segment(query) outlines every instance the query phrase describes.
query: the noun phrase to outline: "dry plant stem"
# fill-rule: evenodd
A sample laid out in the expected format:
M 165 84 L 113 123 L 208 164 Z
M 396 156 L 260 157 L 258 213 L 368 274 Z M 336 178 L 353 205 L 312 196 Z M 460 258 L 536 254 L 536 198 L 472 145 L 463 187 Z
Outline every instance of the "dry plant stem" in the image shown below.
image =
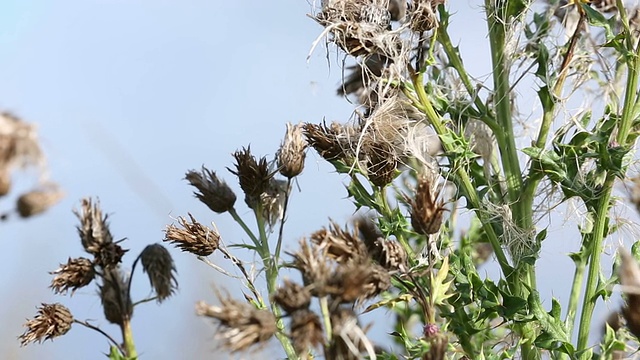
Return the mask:
M 121 327 L 123 339 L 123 346 L 125 351 L 124 353 L 128 358 L 135 359 L 138 357 L 133 338 L 133 335 L 131 327 L 130 319 L 124 319 L 123 323 Z
M 239 259 L 232 255 L 223 247 L 219 247 L 219 251 L 237 267 L 238 267 L 247 282 L 247 286 L 251 291 L 259 304 L 264 308 L 267 308 L 260 294 L 257 290 L 253 282 L 253 281 L 244 267 L 242 263 Z
M 125 349 L 114 339 L 107 333 L 98 327 L 92 325 L 85 321 L 80 321 L 74 318 L 73 322 L 88 328 L 97 332 L 101 334 L 107 338 L 122 354 L 125 354 Z
M 233 275 L 213 263 L 206 257 L 201 256 L 197 256 L 197 259 L 201 261 L 215 270 L 221 273 L 226 276 L 228 276 L 232 278 L 239 279 L 239 277 Z
M 132 305 L 132 307 L 134 307 L 141 304 L 153 301 L 159 298 L 157 297 L 159 296 L 154 296 L 152 297 L 147 298 L 134 302 Z
M 288 178 L 287 183 L 284 201 L 282 219 L 280 222 L 278 238 L 274 255 L 274 266 L 279 267 L 279 260 L 281 251 L 281 247 L 283 238 L 283 234 L 284 226 L 286 218 L 289 199 L 289 195 L 291 190 L 292 178 Z

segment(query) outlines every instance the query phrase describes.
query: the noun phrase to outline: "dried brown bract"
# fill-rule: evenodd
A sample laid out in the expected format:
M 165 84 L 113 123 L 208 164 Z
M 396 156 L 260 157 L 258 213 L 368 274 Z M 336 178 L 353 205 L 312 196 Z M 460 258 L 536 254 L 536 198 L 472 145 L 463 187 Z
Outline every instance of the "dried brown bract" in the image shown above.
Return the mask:
M 49 186 L 49 187 L 37 190 L 30 191 L 20 196 L 17 200 L 16 207 L 19 215 L 24 218 L 33 216 L 42 213 L 60 201 L 63 197 L 63 192 L 56 186 Z
M 175 276 L 176 269 L 172 258 L 168 250 L 163 246 L 159 244 L 153 244 L 145 247 L 140 255 L 140 259 L 144 270 L 148 275 L 150 282 L 156 293 L 158 302 L 160 302 L 172 295 L 178 286 Z
M 133 307 L 128 288 L 128 279 L 125 279 L 124 275 L 118 267 L 111 267 L 106 269 L 102 276 L 102 284 L 99 288 L 99 292 L 105 317 L 109 322 L 121 326 L 126 323 L 131 319 L 133 312 Z
M 325 290 L 325 285 L 332 274 L 332 267 L 327 261 L 326 252 L 314 245 L 307 243 L 304 239 L 300 241 L 300 246 L 297 252 L 292 254 L 293 258 L 293 262 L 292 266 L 301 272 L 304 285 L 308 287 L 312 295 L 317 296 L 322 296 L 327 295 L 321 291 Z
M 436 13 L 438 5 L 444 4 L 444 0 L 414 0 L 410 9 L 409 16 L 410 14 L 410 27 L 414 32 L 421 33 L 432 29 L 438 26 L 438 19 Z
M 376 264 L 351 264 L 339 266 L 333 276 L 329 280 L 325 292 L 330 293 L 337 303 L 344 303 L 361 302 L 374 297 L 384 291 L 389 289 L 391 285 L 391 279 L 388 271 Z
M 200 316 L 210 317 L 219 321 L 222 329 L 219 333 L 218 337 L 222 339 L 224 346 L 233 352 L 245 350 L 251 346 L 257 344 L 263 344 L 271 338 L 277 331 L 275 316 L 269 310 L 259 310 L 249 304 L 238 302 L 228 297 L 226 298 L 220 298 L 221 306 L 208 305 L 202 301 L 196 304 L 196 313 Z
M 270 187 L 270 179 L 274 176 L 270 172 L 266 158 L 263 157 L 258 160 L 251 154 L 250 148 L 244 148 L 240 151 L 236 151 L 233 155 L 236 161 L 235 170 L 227 169 L 232 173 L 238 177 L 239 183 L 245 195 L 245 203 L 252 209 L 256 209 L 260 201 L 260 196 Z
M 367 160 L 367 175 L 370 181 L 376 186 L 383 187 L 392 182 L 395 177 L 398 164 L 398 159 L 393 149 L 390 144 L 382 142 L 368 144 L 364 149 L 364 155 Z
M 308 353 L 312 348 L 316 348 L 324 343 L 323 331 L 321 321 L 317 314 L 307 309 L 302 309 L 293 313 L 290 326 L 291 330 L 291 340 L 296 351 L 302 359 L 309 359 Z
M 44 304 L 38 309 L 38 313 L 32 320 L 28 320 L 24 325 L 27 329 L 19 338 L 22 346 L 35 342 L 40 342 L 47 340 L 51 340 L 56 337 L 62 336 L 69 331 L 74 320 L 72 315 L 68 308 L 60 304 Z
M 80 225 L 77 228 L 81 241 L 85 251 L 93 255 L 97 255 L 102 247 L 113 242 L 113 237 L 110 231 L 107 219 L 109 219 L 107 215 L 102 216 L 102 210 L 100 209 L 99 202 L 94 204 L 90 198 L 86 198 L 81 201 L 82 208 L 80 212 L 74 210 L 74 212 L 80 221 Z
M 445 210 L 443 202 L 436 200 L 435 185 L 433 180 L 422 174 L 418 179 L 418 184 L 414 200 L 408 200 L 411 206 L 411 222 L 412 226 L 417 233 L 425 235 L 434 234 L 438 232 L 442 224 L 443 218 L 443 214 Z
M 95 277 L 95 271 L 93 263 L 88 259 L 81 257 L 76 259 L 69 258 L 67 264 L 61 264 L 60 268 L 50 273 L 55 275 L 50 286 L 56 294 L 61 293 L 65 293 L 70 289 L 72 290 L 72 294 L 79 288 L 83 287 L 91 283 Z
M 311 294 L 307 288 L 285 279 L 283 285 L 277 290 L 273 296 L 273 300 L 283 309 L 290 314 L 302 309 L 306 309 L 309 307 L 311 300 Z
M 188 171 L 185 178 L 190 184 L 196 188 L 199 191 L 193 193 L 200 201 L 206 205 L 213 211 L 217 213 L 223 213 L 228 211 L 233 208 L 236 200 L 236 195 L 226 183 L 218 178 L 215 172 L 208 170 L 203 166 L 200 172 L 193 170 Z
M 302 124 L 291 125 L 293 124 L 287 122 L 287 130 L 283 141 L 277 154 L 279 172 L 284 176 L 288 178 L 292 178 L 299 175 L 303 171 L 305 158 L 305 152 L 307 144 L 303 136 L 303 128 Z
M 634 257 L 623 248 L 621 248 L 619 252 L 621 259 L 621 263 L 619 273 L 620 283 L 623 287 L 623 291 L 626 295 L 626 303 L 622 311 L 627 326 L 630 332 L 640 339 L 640 267 Z
M 311 242 L 315 244 L 325 252 L 326 256 L 340 263 L 345 263 L 349 261 L 362 262 L 368 258 L 367 250 L 365 245 L 355 232 L 351 232 L 341 229 L 339 225 L 332 221 L 328 229 L 324 228 L 315 232 L 310 236 Z
M 218 247 L 220 239 L 220 235 L 213 230 L 201 224 L 190 214 L 191 223 L 182 217 L 178 217 L 178 221 L 182 229 L 174 225 L 168 225 L 165 231 L 165 237 L 163 241 L 172 243 L 183 251 L 192 253 L 199 256 L 207 256 L 213 253 Z
M 260 200 L 262 211 L 262 216 L 270 227 L 272 227 L 284 217 L 284 207 L 287 193 L 289 189 L 287 181 L 280 180 L 273 178 L 271 178 L 267 189 L 260 196 Z
M 379 238 L 375 243 L 375 248 L 370 251 L 372 258 L 380 264 L 381 266 L 389 271 L 394 271 L 399 270 L 404 272 L 407 268 L 407 255 L 405 250 L 397 241 Z
M 325 124 L 318 125 L 309 123 L 303 125 L 305 135 L 309 144 L 324 158 L 329 161 L 337 160 L 342 161 L 347 164 L 353 163 L 355 156 L 355 145 L 357 142 L 357 133 L 356 129 L 350 128 L 335 122 L 328 126 Z

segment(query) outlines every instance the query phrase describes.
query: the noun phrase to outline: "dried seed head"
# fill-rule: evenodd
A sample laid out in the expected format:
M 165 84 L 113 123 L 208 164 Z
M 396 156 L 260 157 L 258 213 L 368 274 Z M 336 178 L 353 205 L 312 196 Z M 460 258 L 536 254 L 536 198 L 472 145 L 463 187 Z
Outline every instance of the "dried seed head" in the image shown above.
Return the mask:
M 275 316 L 269 310 L 259 310 L 249 304 L 238 302 L 228 297 L 226 298 L 220 298 L 221 306 L 216 306 L 208 305 L 201 301 L 196 304 L 196 313 L 200 316 L 210 317 L 219 321 L 223 329 L 218 335 L 223 341 L 224 346 L 233 352 L 245 350 L 255 344 L 263 344 L 271 338 L 277 331 Z
M 37 165 L 41 165 L 44 161 L 44 157 L 40 148 L 35 126 L 27 123 L 12 114 L 4 112 L 0 116 L 0 170 L 9 172 L 15 167 L 23 167 Z
M 324 124 L 318 125 L 307 123 L 303 124 L 304 133 L 307 139 L 308 144 L 314 148 L 323 158 L 329 161 L 339 160 L 347 164 L 353 163 L 355 156 L 354 148 L 357 143 L 357 133 L 356 129 L 344 126 L 335 122 L 329 127 Z
M 103 216 L 100 208 L 99 203 L 93 204 L 91 198 L 86 198 L 81 201 L 82 207 L 81 212 L 73 211 L 80 220 L 80 224 L 77 228 L 83 246 L 85 251 L 93 255 L 97 255 L 102 247 L 113 242 L 113 238 L 110 232 L 107 215 Z
M 163 241 L 172 243 L 183 251 L 192 253 L 199 256 L 207 256 L 213 253 L 218 247 L 220 239 L 220 235 L 213 230 L 201 224 L 190 214 L 188 214 L 191 220 L 191 224 L 184 217 L 178 217 L 178 222 L 183 228 L 182 230 L 174 225 L 168 225 L 165 231 L 165 237 Z
M 400 21 L 405 17 L 407 4 L 406 0 L 389 0 L 389 4 L 388 7 L 392 21 Z
M 10 192 L 11 186 L 11 175 L 7 170 L 1 169 L 0 170 L 0 197 L 6 195 Z
M 332 312 L 330 317 L 331 321 L 333 336 L 327 350 L 326 359 L 357 360 L 364 357 L 360 354 L 366 350 L 370 358 L 375 358 L 375 354 L 373 346 L 370 341 L 366 336 L 364 330 L 359 326 L 357 316 L 352 310 L 344 308 L 338 308 Z
M 284 176 L 288 178 L 292 178 L 299 175 L 302 171 L 304 167 L 305 155 L 307 144 L 303 137 L 302 124 L 293 125 L 287 122 L 287 130 L 283 141 L 277 155 L 279 172 Z
M 324 228 L 312 234 L 310 238 L 312 242 L 324 251 L 328 257 L 340 263 L 345 263 L 349 261 L 361 262 L 368 258 L 366 246 L 358 236 L 354 233 L 342 230 L 338 224 L 332 221 L 328 229 Z
M 493 248 L 490 243 L 482 242 L 480 243 L 476 243 L 473 248 L 472 258 L 475 265 L 477 266 L 482 264 L 486 262 L 493 253 Z
M 232 173 L 238 177 L 240 185 L 245 195 L 245 202 L 250 208 L 255 210 L 260 200 L 260 196 L 268 189 L 272 175 L 269 171 L 269 167 L 266 158 L 262 157 L 259 161 L 252 155 L 249 147 L 240 151 L 236 151 L 233 155 L 236 161 L 236 170 L 227 169 Z
M 620 248 L 619 252 L 621 259 L 621 263 L 619 273 L 620 283 L 623 287 L 623 291 L 626 295 L 626 303 L 622 311 L 623 315 L 626 320 L 626 324 L 631 333 L 640 338 L 640 267 L 634 257 L 624 248 Z
M 326 287 L 325 292 L 330 293 L 338 303 L 344 303 L 361 302 L 374 297 L 384 291 L 389 289 L 391 285 L 391 279 L 388 271 L 376 264 L 356 264 L 350 263 L 346 265 L 339 266 L 333 276 L 329 280 Z
M 70 289 L 72 290 L 72 295 L 77 289 L 88 285 L 95 277 L 95 272 L 93 263 L 88 259 L 82 257 L 74 259 L 69 258 L 67 264 L 61 264 L 60 268 L 50 273 L 55 275 L 50 286 L 56 294 L 65 293 Z
M 226 183 L 218 178 L 215 172 L 208 170 L 203 165 L 201 172 L 193 170 L 188 171 L 185 178 L 190 184 L 196 188 L 199 191 L 193 193 L 200 201 L 206 205 L 213 211 L 217 213 L 223 213 L 228 211 L 233 208 L 236 200 L 236 195 Z
M 376 249 L 371 253 L 374 260 L 376 260 L 381 266 L 389 271 L 399 270 L 404 272 L 408 267 L 406 250 L 396 241 L 387 239 L 380 239 L 376 241 Z
M 392 182 L 395 177 L 398 163 L 398 159 L 393 149 L 390 144 L 382 142 L 372 143 L 365 147 L 364 154 L 367 160 L 366 164 L 367 168 L 367 175 L 370 181 L 376 186 L 383 187 Z
M 160 244 L 153 244 L 145 247 L 140 255 L 140 259 L 144 270 L 148 275 L 151 285 L 156 293 L 158 303 L 172 295 L 178 286 L 175 276 L 176 269 L 172 258 L 168 250 Z
M 60 201 L 63 196 L 63 192 L 55 186 L 50 187 L 38 190 L 33 190 L 20 196 L 17 201 L 17 210 L 20 216 L 24 218 L 33 216 L 42 213 Z
M 271 228 L 284 217 L 284 206 L 287 193 L 289 190 L 288 183 L 289 182 L 272 178 L 269 181 L 269 187 L 260 195 L 260 199 L 263 217 Z
M 412 6 L 410 12 L 410 27 L 413 32 L 421 33 L 430 30 L 438 26 L 438 19 L 436 13 L 438 5 L 444 4 L 444 0 L 416 0 L 412 2 Z
M 323 291 L 332 271 L 331 266 L 327 261 L 326 252 L 312 244 L 308 244 L 304 239 L 300 241 L 300 248 L 296 253 L 292 254 L 293 258 L 293 267 L 299 270 L 302 275 L 304 285 L 308 287 L 312 295 L 320 297 L 327 295 Z
M 309 359 L 308 354 L 310 349 L 318 347 L 324 343 L 323 331 L 321 321 L 317 314 L 307 309 L 302 309 L 293 313 L 290 326 L 291 330 L 291 339 L 297 354 L 299 354 L 302 359 Z
M 72 315 L 68 308 L 58 303 L 54 304 L 45 304 L 43 303 L 34 319 L 27 321 L 24 325 L 27 329 L 19 338 L 22 346 L 35 342 L 41 343 L 42 341 L 49 340 L 64 335 L 69 331 L 74 320 Z
M 277 290 L 273 296 L 273 300 L 283 309 L 290 314 L 302 309 L 306 309 L 309 307 L 311 299 L 311 294 L 307 288 L 288 280 L 284 280 L 284 284 Z
M 101 300 L 105 317 L 110 323 L 116 324 L 121 326 L 132 317 L 133 311 L 133 305 L 128 290 L 128 279 L 124 279 L 124 274 L 120 271 L 119 267 L 108 267 L 102 276 L 102 285 L 99 287 Z
M 428 176 L 420 175 L 418 181 L 418 186 L 416 191 L 414 200 L 409 200 L 411 207 L 411 223 L 415 231 L 420 234 L 427 235 L 434 234 L 438 232 L 442 224 L 443 218 L 443 213 L 445 210 L 443 201 L 436 201 L 435 186 L 432 180 Z

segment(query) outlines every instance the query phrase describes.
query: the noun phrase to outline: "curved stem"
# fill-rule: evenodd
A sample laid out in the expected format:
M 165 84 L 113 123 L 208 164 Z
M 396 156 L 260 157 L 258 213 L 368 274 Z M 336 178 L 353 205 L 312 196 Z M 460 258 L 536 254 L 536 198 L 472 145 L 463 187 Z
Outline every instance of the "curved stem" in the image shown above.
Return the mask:
M 98 327 L 91 324 L 85 321 L 80 321 L 74 318 L 73 322 L 86 327 L 99 333 L 106 337 L 113 345 L 113 346 L 117 347 L 119 351 L 123 354 L 125 354 L 125 349 L 112 337 L 107 333 Z
M 260 243 L 255 235 L 249 228 L 236 211 L 235 208 L 231 208 L 228 212 L 232 217 L 241 227 L 250 238 L 256 247 L 260 247 Z

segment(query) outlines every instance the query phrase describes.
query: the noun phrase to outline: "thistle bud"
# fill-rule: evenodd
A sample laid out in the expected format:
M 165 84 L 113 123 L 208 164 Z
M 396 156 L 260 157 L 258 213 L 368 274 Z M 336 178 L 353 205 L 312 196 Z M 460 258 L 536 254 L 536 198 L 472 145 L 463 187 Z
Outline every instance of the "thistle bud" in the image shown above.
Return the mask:
M 287 130 L 283 141 L 277 155 L 279 172 L 284 176 L 288 178 L 292 178 L 300 174 L 304 168 L 305 152 L 307 144 L 304 140 L 302 130 L 302 124 L 293 125 L 287 122 Z
M 266 158 L 262 158 L 258 161 L 251 153 L 250 148 L 244 148 L 240 151 L 236 151 L 233 155 L 236 161 L 235 170 L 227 169 L 232 173 L 238 177 L 239 183 L 245 195 L 245 202 L 250 208 L 255 210 L 260 201 L 260 196 L 269 188 L 272 175 L 269 171 L 269 167 Z
M 223 213 L 228 211 L 233 208 L 236 200 L 236 196 L 229 186 L 223 181 L 218 178 L 215 172 L 210 171 L 203 166 L 201 172 L 193 170 L 188 171 L 185 178 L 190 184 L 196 188 L 199 191 L 193 193 L 200 201 L 206 205 L 213 211 L 217 213 Z
M 101 300 L 105 317 L 110 323 L 116 324 L 121 326 L 130 319 L 133 313 L 133 307 L 128 288 L 128 282 L 124 275 L 118 267 L 111 267 L 107 269 L 103 275 L 102 284 L 99 288 Z
M 207 256 L 211 254 L 218 248 L 220 237 L 215 231 L 201 224 L 190 214 L 189 215 L 191 220 L 190 224 L 184 217 L 179 217 L 178 222 L 183 228 L 182 230 L 174 225 L 170 225 L 166 228 L 164 241 L 172 243 L 183 251 L 189 252 L 199 256 Z
M 50 273 L 56 275 L 52 281 L 50 287 L 53 289 L 54 293 L 63 293 L 71 289 L 73 294 L 77 289 L 85 286 L 91 283 L 95 277 L 95 272 L 93 263 L 88 259 L 80 257 L 80 258 L 73 259 L 69 258 L 67 264 L 61 264 L 60 268 Z
M 434 185 L 430 179 L 424 175 L 419 177 L 418 184 L 414 199 L 408 201 L 411 205 L 411 222 L 412 226 L 417 233 L 424 235 L 428 235 L 437 233 L 442 225 L 443 217 L 443 212 L 446 210 L 442 201 L 437 201 L 434 192 Z
M 172 295 L 177 286 L 177 281 L 175 277 L 175 266 L 172 258 L 168 250 L 160 244 L 153 244 L 145 247 L 140 255 L 140 259 L 144 270 L 148 275 L 151 285 L 156 293 L 158 302 L 160 302 Z

